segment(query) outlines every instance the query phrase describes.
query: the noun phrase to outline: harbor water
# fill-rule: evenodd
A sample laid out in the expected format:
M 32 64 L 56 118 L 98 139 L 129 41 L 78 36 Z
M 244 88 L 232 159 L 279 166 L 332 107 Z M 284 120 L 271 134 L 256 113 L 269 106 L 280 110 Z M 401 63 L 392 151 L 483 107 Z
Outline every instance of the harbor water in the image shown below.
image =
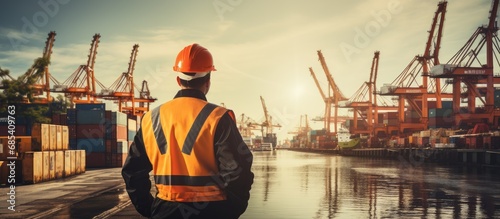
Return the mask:
M 484 167 L 458 166 L 445 166 L 427 162 L 423 159 L 409 159 L 387 160 L 298 152 L 283 150 L 254 152 L 253 170 L 255 177 L 248 209 L 240 218 L 247 219 L 261 218 L 265 219 L 284 218 L 288 219 L 323 218 L 500 218 L 500 175 L 496 174 L 497 169 Z

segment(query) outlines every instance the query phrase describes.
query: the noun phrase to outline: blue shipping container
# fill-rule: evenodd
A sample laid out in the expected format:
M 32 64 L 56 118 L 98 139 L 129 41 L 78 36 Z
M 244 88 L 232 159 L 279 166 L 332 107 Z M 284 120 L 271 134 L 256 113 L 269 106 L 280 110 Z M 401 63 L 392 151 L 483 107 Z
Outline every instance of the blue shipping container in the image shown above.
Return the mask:
M 133 141 L 135 136 L 137 132 L 137 131 L 128 130 L 128 141 Z
M 85 150 L 87 154 L 93 152 L 105 152 L 105 140 L 103 139 L 77 139 L 77 149 L 84 150 Z
M 76 150 L 77 148 L 77 140 L 75 139 L 69 139 L 69 149 L 72 150 Z
M 91 104 L 76 104 L 76 109 L 79 110 L 92 110 L 105 111 L 105 103 L 93 103 Z
M 92 110 L 78 110 L 77 115 L 77 124 L 105 124 L 105 115 L 104 111 Z

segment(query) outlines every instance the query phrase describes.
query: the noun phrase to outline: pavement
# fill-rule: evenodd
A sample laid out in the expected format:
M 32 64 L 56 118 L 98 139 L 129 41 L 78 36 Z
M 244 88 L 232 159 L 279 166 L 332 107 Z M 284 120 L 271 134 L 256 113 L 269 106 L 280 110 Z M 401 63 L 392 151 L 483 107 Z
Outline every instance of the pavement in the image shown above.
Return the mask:
M 0 188 L 0 218 L 27 218 L 31 219 L 46 218 L 143 218 L 137 213 L 132 205 L 128 196 L 125 191 L 125 186 L 121 174 L 121 168 L 108 168 L 104 169 L 88 169 L 85 173 L 67 178 L 34 184 L 26 185 L 16 185 L 15 190 L 15 211 L 9 210 L 8 196 L 10 189 L 4 186 Z

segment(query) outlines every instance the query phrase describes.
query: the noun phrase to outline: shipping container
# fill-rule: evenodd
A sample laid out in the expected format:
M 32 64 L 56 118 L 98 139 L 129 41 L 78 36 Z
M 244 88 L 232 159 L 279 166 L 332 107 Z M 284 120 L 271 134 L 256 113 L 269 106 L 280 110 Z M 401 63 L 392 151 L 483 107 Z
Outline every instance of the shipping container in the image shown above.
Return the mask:
M 28 131 L 28 127 L 25 125 L 21 125 L 16 123 L 15 125 L 11 125 L 10 127 L 7 125 L 0 125 L 0 136 L 4 136 L 9 135 L 9 132 L 14 131 L 13 135 L 18 136 L 27 136 L 31 135 L 31 126 Z
M 76 138 L 80 139 L 99 138 L 104 138 L 105 136 L 105 126 L 101 124 L 78 124 L 76 128 Z
M 31 151 L 37 151 L 33 149 L 32 138 L 31 136 L 16 136 L 16 140 L 18 143 L 16 147 L 18 148 L 19 153 L 21 153 Z
M 106 130 L 106 139 L 119 140 L 127 140 L 128 133 L 127 128 L 126 126 L 122 125 L 110 125 Z
M 62 150 L 62 126 L 60 125 L 56 125 L 56 149 L 54 150 Z
M 9 157 L 17 157 L 18 155 L 18 150 L 16 146 L 11 144 L 9 144 L 9 141 L 7 136 L 3 136 L 5 137 L 0 137 L 0 160 L 6 160 L 8 156 Z
M 68 125 L 68 133 L 69 139 L 76 139 L 77 137 L 77 125 Z
M 50 180 L 50 158 L 49 151 L 43 151 L 42 154 L 42 179 L 43 181 L 47 181 Z
M 64 176 L 64 160 L 65 156 L 64 151 L 60 150 L 61 151 L 54 151 L 55 161 L 54 166 L 55 164 L 55 177 L 56 179 L 63 178 Z
M 50 124 L 49 125 L 49 151 L 50 151 L 56 150 L 57 142 L 56 144 L 57 138 L 57 130 L 56 125 Z
M 75 158 L 76 154 L 75 150 L 68 150 L 64 151 L 64 169 L 63 176 L 66 177 L 70 176 L 75 175 Z
M 69 125 L 73 125 L 77 124 L 77 113 L 76 109 L 68 109 L 67 112 L 67 124 Z
M 86 171 L 86 158 L 87 154 L 84 150 L 80 150 L 79 152 L 80 158 L 80 173 L 85 173 Z M 78 155 L 78 152 L 77 153 Z
M 100 124 L 104 125 L 105 123 L 104 111 L 94 110 L 78 110 L 77 115 L 77 123 L 75 123 L 79 125 L 96 124 Z
M 22 171 L 22 160 L 20 159 L 15 159 L 11 160 L 8 160 L 0 161 L 0 185 L 9 183 L 9 184 L 16 183 L 14 184 L 21 183 L 22 183 L 23 178 Z M 8 177 L 11 175 L 15 175 L 14 180 L 12 180 L 13 179 Z M 16 165 L 11 166 L 12 164 L 13 163 Z M 10 182 L 8 181 L 10 180 L 12 181 Z
M 60 117 L 60 125 L 67 125 L 67 114 L 65 113 L 63 113 L 59 115 Z
M 53 125 L 54 124 L 60 125 L 61 123 L 61 118 L 60 114 L 54 113 L 52 116 L 51 120 Z
M 50 142 L 49 138 L 50 134 L 50 128 L 49 130 L 50 125 L 48 124 L 35 123 L 32 127 L 32 137 L 33 151 L 46 151 L 50 150 Z
M 128 125 L 127 123 L 128 130 L 138 131 L 137 130 L 137 121 L 132 119 L 128 119 Z
M 75 174 L 79 174 L 82 173 L 81 166 L 81 156 L 80 151 L 82 150 L 74 150 L 75 159 L 74 160 L 75 163 L 74 164 L 75 170 L 74 168 Z
M 93 168 L 97 168 L 106 167 L 106 159 L 105 152 L 94 152 L 86 154 L 86 167 Z
M 11 137 L 10 143 L 15 142 L 14 144 L 9 145 L 9 137 L 7 136 L 0 136 L 0 160 L 7 159 L 7 157 L 17 157 L 21 154 L 20 153 L 28 151 L 32 151 L 32 144 L 31 137 L 29 136 L 19 136 Z M 15 154 L 11 154 L 11 149 L 14 153 Z
M 70 137 L 69 142 L 69 149 L 72 150 L 76 150 L 77 148 L 77 140 L 76 138 L 72 139 Z
M 76 104 L 76 106 L 75 108 L 80 111 L 80 110 L 87 111 L 105 111 L 106 107 L 105 103 L 83 103 L 79 104 Z
M 55 171 L 56 167 L 55 162 L 55 151 L 49 151 L 49 180 L 51 180 L 55 179 Z
M 127 114 L 120 112 L 111 112 L 111 124 L 116 125 L 122 125 L 127 126 L 127 120 L 128 122 L 127 115 Z
M 62 138 L 62 150 L 68 150 L 69 148 L 69 131 L 68 126 L 63 125 L 62 127 L 61 125 L 62 129 L 62 134 L 61 132 Z
M 105 152 L 105 141 L 103 138 L 100 138 L 96 139 L 77 139 L 77 149 L 80 150 L 84 150 L 88 153 L 95 152 Z
M 42 153 L 44 152 L 25 152 L 24 155 L 22 162 L 22 170 L 23 182 L 26 183 L 35 183 L 42 182 L 43 180 L 43 167 L 42 163 L 43 163 L 42 157 L 43 158 Z

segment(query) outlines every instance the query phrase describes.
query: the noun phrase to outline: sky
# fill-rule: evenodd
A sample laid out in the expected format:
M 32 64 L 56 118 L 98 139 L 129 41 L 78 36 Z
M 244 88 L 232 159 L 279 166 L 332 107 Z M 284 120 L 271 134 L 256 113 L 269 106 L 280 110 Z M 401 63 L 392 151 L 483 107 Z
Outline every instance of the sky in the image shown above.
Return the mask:
M 439 0 L 356 0 L 348 1 L 316 0 L 311 1 L 217 0 L 204 1 L 198 0 L 181 1 L 165 0 L 136 1 L 132 0 L 111 1 L 41 0 L 27 1 L 5 0 L 0 8 L 0 68 L 10 70 L 12 76 L 16 77 L 24 73 L 42 53 L 48 33 L 53 30 L 57 34 L 51 59 L 50 72 L 58 81 L 63 82 L 82 64 L 86 64 L 92 38 L 98 32 L 101 36 L 94 70 L 97 80 L 109 87 L 127 68 L 133 44 L 140 44 L 134 74 L 135 83 L 147 80 L 152 95 L 158 99 L 153 108 L 171 99 L 179 88 L 175 80 L 176 74 L 172 69 L 177 54 L 183 47 L 197 42 L 212 53 L 216 70 L 212 75 L 212 85 L 207 97 L 210 102 L 221 104 L 234 111 L 237 116 L 244 114 L 257 122 L 263 122 L 264 113 L 259 96 L 264 97 L 267 108 L 275 123 L 279 123 L 283 127 L 275 130 L 279 139 L 291 138 L 287 133 L 296 130 L 300 122 L 300 115 L 306 115 L 310 118 L 324 115 L 324 103 L 309 72 L 309 67 L 313 68 L 325 93 L 328 84 L 317 55 L 317 50 L 321 50 L 331 73 L 339 88 L 347 97 L 351 97 L 364 82 L 369 80 L 370 69 L 374 51 L 380 51 L 377 87 L 390 83 L 399 75 L 414 56 L 423 53 L 434 14 Z M 449 0 L 447 9 L 440 55 L 442 62 L 450 59 L 465 43 L 478 27 L 487 23 L 491 0 Z M 312 128 L 321 129 L 323 122 L 309 121 Z M 342 109 L 340 115 L 351 115 L 347 110 Z

